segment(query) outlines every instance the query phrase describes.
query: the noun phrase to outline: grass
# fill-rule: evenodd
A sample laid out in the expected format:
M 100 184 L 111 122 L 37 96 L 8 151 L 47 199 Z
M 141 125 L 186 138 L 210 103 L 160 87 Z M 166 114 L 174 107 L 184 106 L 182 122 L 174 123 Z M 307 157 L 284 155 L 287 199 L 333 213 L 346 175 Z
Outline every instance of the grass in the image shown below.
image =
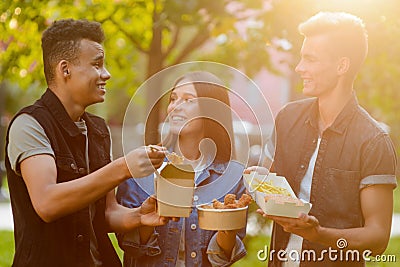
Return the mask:
M 243 258 L 231 266 L 235 267 L 248 266 L 256 267 L 260 266 L 264 267 L 267 265 L 266 261 L 262 261 L 258 259 L 257 254 L 259 250 L 265 250 L 266 246 L 268 247 L 269 246 L 270 238 L 269 236 L 261 235 L 257 235 L 259 236 L 249 237 L 251 236 L 246 236 L 244 240 L 245 246 L 247 250 L 247 255 Z M 260 255 L 263 256 L 263 254 Z
M 116 251 L 122 263 L 123 251 L 124 250 L 121 250 L 118 244 L 117 238 L 116 238 L 115 234 L 111 233 L 109 233 L 109 236 Z
M 11 231 L 0 231 L 0 267 L 7 267 L 11 266 L 14 252 L 14 245 L 13 232 Z

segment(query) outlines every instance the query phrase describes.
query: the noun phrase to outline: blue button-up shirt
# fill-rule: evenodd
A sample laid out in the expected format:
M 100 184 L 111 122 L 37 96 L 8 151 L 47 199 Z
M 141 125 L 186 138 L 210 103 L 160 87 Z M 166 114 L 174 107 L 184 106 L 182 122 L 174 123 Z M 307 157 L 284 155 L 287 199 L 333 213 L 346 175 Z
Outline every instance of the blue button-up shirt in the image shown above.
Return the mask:
M 185 256 L 186 266 L 228 266 L 245 256 L 246 252 L 243 244 L 241 240 L 245 234 L 245 229 L 239 230 L 234 248 L 230 259 L 227 258 L 222 250 L 218 245 L 216 241 L 216 231 L 212 231 L 200 229 L 198 225 L 198 216 L 197 209 L 193 208 L 192 212 L 188 218 L 182 218 L 177 222 L 171 221 L 163 226 L 156 227 L 155 232 L 146 244 L 140 244 L 140 238 L 137 230 L 127 234 L 118 234 L 119 243 L 124 252 L 124 266 L 128 267 L 133 266 L 166 266 L 175 267 L 179 251 L 180 238 L 184 226 L 185 242 Z M 195 188 L 194 206 L 200 204 L 211 202 L 215 198 L 222 202 L 224 197 L 228 193 L 235 194 L 238 198 L 246 191 L 242 181 L 243 165 L 235 161 L 231 161 L 228 163 L 213 163 L 196 175 Z M 117 198 L 118 202 L 127 207 L 139 207 L 150 195 L 154 194 L 154 175 L 137 179 L 130 178 L 118 187 Z

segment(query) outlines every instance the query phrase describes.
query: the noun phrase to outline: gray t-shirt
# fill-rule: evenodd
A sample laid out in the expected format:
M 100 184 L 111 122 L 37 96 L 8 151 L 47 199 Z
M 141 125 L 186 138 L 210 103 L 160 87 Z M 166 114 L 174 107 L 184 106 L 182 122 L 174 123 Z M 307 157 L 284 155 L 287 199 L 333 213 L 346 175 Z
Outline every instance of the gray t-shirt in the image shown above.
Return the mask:
M 9 143 L 7 148 L 10 162 L 12 168 L 17 174 L 21 175 L 20 168 L 20 163 L 25 159 L 32 156 L 42 154 L 48 154 L 54 157 L 56 156 L 51 146 L 50 141 L 43 128 L 35 118 L 27 114 L 21 114 L 16 118 L 11 126 L 9 136 Z M 89 212 L 92 223 L 91 225 L 90 240 L 90 251 L 93 261 L 91 265 L 95 267 L 102 266 L 97 241 L 93 227 L 93 222 L 96 211 L 96 207 L 95 204 L 89 204 Z M 86 169 L 89 170 L 88 142 L 87 133 L 87 129 L 85 121 L 74 122 L 86 138 L 85 156 L 86 162 Z
M 46 134 L 44 130 L 37 120 L 31 116 L 27 114 L 21 114 L 16 118 L 11 126 L 9 134 L 8 155 L 12 169 L 20 175 L 20 168 L 19 164 L 24 160 L 29 157 L 36 155 L 43 154 L 48 154 L 55 157 L 53 149 L 51 148 L 50 141 Z

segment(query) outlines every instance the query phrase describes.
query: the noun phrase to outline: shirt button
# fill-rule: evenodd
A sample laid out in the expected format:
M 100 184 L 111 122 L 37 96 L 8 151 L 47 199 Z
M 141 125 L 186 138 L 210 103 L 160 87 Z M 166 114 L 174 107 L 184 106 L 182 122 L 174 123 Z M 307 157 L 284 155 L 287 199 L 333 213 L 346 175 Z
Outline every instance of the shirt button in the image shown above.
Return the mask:
M 193 198 L 195 202 L 196 201 L 198 200 L 198 196 L 196 195 L 195 194 Z
M 75 164 L 73 163 L 71 163 L 70 167 L 74 170 L 78 169 L 77 168 Z
M 316 143 L 316 139 L 313 139 L 312 143 L 313 141 L 314 145 Z
M 300 167 L 302 169 L 306 168 L 304 167 L 306 166 L 302 164 Z
M 196 230 L 197 226 L 196 224 L 191 224 L 191 228 L 192 230 Z
M 195 258 L 197 255 L 197 253 L 193 251 L 194 252 L 191 252 L 190 256 L 192 257 L 190 258 Z
M 85 174 L 86 173 L 86 169 L 84 168 L 79 168 L 78 170 L 79 174 Z
M 77 237 L 77 241 L 80 242 L 82 242 L 84 238 L 83 235 L 79 234 Z

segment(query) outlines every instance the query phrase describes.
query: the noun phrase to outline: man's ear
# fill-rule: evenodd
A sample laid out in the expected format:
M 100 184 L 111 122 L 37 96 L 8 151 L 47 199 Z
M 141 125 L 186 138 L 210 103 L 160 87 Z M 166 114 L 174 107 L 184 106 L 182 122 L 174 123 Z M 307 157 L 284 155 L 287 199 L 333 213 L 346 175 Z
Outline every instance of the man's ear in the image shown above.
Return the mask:
M 61 76 L 65 77 L 63 78 L 68 78 L 70 76 L 70 72 L 69 65 L 68 61 L 64 60 L 62 60 L 58 63 L 57 68 L 57 72 L 59 72 Z
M 337 68 L 337 73 L 338 75 L 342 75 L 346 73 L 349 69 L 350 65 L 350 59 L 347 57 L 342 57 L 341 59 L 340 57 Z

